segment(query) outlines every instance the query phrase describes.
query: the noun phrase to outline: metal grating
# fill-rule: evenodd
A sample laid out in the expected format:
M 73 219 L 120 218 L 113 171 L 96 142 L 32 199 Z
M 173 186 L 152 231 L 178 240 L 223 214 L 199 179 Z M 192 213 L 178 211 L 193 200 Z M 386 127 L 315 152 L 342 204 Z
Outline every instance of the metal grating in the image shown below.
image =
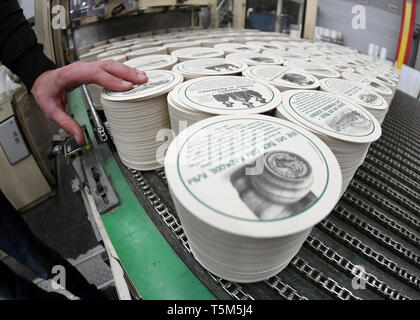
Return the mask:
M 192 257 L 186 237 L 181 226 L 167 188 L 167 183 L 164 170 L 160 169 L 153 172 L 141 172 L 125 168 L 120 162 L 121 168 L 138 194 L 142 194 L 138 198 L 174 249 L 203 283 L 219 298 L 244 299 L 282 299 L 293 300 L 316 299 L 386 299 L 393 300 L 420 299 L 420 120 L 420 103 L 398 90 L 383 126 L 383 137 L 371 147 L 364 163 L 359 169 L 345 194 L 329 217 L 316 226 L 300 251 L 287 268 L 277 275 L 260 283 L 241 285 L 218 278 L 204 270 Z

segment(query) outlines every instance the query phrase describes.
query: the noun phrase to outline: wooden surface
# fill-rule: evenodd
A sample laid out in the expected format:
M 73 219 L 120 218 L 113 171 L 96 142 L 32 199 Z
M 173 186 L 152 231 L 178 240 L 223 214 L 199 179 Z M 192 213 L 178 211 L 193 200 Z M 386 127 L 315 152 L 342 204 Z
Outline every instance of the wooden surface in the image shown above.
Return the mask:
M 51 29 L 52 35 L 52 40 L 54 52 L 56 63 L 60 67 L 65 65 L 66 64 L 64 52 L 63 41 L 63 32 L 65 32 L 65 29 Z M 62 5 L 65 7 L 66 13 L 69 13 L 69 3 L 68 1 L 56 0 L 52 0 L 51 4 L 53 5 L 51 6 L 58 5 Z M 69 26 L 69 14 L 66 14 L 65 28 L 67 29 Z
M 51 21 L 51 5 L 50 0 L 44 0 L 42 1 L 35 1 L 35 31 L 39 42 L 44 45 L 44 51 L 45 55 L 53 61 L 56 62 L 55 56 L 53 40 L 52 36 Z
M 318 0 L 311 0 L 306 2 L 305 20 L 304 31 L 304 38 L 310 40 L 314 40 L 314 37 L 315 27 L 317 23 L 318 4 Z
M 245 28 L 246 22 L 246 0 L 233 0 L 234 3 L 233 8 L 233 27 L 236 28 Z

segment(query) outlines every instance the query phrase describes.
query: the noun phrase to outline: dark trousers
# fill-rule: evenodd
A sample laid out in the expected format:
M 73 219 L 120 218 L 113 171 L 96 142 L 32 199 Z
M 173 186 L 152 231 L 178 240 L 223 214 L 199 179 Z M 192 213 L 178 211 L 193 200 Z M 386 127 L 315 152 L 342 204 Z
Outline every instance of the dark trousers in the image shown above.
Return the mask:
M 93 285 L 89 284 L 85 278 L 63 257 L 36 237 L 23 219 L 15 210 L 4 195 L 0 191 L 0 249 L 17 260 L 17 261 L 31 269 L 37 276 L 43 279 L 50 279 L 56 275 L 53 271 L 53 266 L 60 266 L 64 267 L 65 273 L 65 283 L 66 289 L 83 300 L 100 300 L 104 299 L 104 295 Z M 63 295 L 52 292 L 46 292 L 30 281 L 18 275 L 0 261 L 0 299 L 66 299 Z

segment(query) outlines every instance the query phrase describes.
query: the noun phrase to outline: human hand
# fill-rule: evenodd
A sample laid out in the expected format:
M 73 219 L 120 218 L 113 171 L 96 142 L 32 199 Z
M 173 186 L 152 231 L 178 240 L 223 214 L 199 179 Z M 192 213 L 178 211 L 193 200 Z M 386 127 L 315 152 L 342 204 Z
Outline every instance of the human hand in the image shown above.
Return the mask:
M 55 122 L 69 134 L 74 135 L 77 141 L 80 145 L 84 144 L 84 134 L 79 124 L 69 115 L 65 112 L 65 108 L 67 97 L 67 92 L 71 91 L 83 84 L 95 83 L 105 88 L 115 91 L 126 91 L 132 89 L 134 84 L 141 84 L 147 82 L 147 77 L 144 72 L 128 67 L 121 63 L 111 60 L 106 61 L 88 62 L 76 62 L 61 68 L 45 72 L 37 78 L 31 90 L 31 92 L 42 110 L 46 114 L 47 118 Z

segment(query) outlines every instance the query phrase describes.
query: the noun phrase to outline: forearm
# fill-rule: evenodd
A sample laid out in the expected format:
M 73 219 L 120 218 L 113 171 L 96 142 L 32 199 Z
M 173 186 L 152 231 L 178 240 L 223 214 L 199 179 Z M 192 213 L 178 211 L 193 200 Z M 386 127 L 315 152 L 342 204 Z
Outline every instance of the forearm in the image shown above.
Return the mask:
M 0 0 L 0 62 L 6 66 L 14 73 L 19 76 L 29 91 L 38 77 L 44 72 L 56 68 L 55 64 L 44 55 L 42 45 L 38 44 L 35 33 L 27 22 L 22 10 L 16 0 Z

